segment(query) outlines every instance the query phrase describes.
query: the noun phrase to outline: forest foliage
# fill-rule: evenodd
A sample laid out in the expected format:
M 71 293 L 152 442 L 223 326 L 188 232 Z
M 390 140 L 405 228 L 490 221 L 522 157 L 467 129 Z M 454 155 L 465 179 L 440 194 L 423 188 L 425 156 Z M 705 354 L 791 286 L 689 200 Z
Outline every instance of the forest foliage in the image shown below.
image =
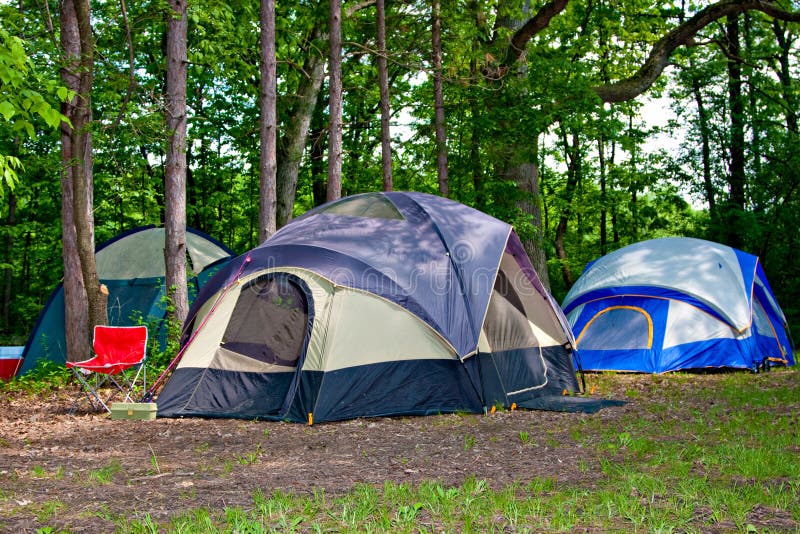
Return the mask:
M 518 23 L 546 5 L 543 1 L 458 0 L 441 3 L 442 65 L 450 197 L 513 223 L 524 240 L 537 240 L 546 255 L 550 287 L 559 301 L 589 260 L 639 240 L 671 235 L 700 237 L 729 244 L 760 256 L 775 293 L 794 327 L 800 320 L 800 270 L 793 257 L 800 235 L 800 148 L 797 123 L 799 26 L 754 9 L 709 23 L 670 55 L 668 68 L 641 97 L 605 104 L 595 89 L 635 75 L 659 39 L 714 2 L 621 0 L 573 0 L 527 43 L 520 57 L 509 57 Z M 48 296 L 63 275 L 60 218 L 59 102 L 71 96 L 59 84 L 59 27 L 55 2 L 0 2 L 0 251 L 0 344 L 22 344 Z M 188 5 L 188 59 L 187 224 L 242 252 L 258 244 L 259 130 L 259 2 L 191 0 Z M 164 175 L 168 133 L 164 113 L 166 2 L 147 0 L 135 3 L 91 1 L 96 53 L 93 91 L 94 215 L 97 244 L 135 226 L 164 223 Z M 325 200 L 328 92 L 325 79 L 317 89 L 312 82 L 327 53 L 328 1 L 277 2 L 278 173 L 295 158 L 300 165 L 289 209 L 295 216 Z M 386 1 L 386 40 L 392 135 L 394 189 L 438 192 L 431 42 L 431 2 Z M 343 126 L 342 195 L 382 189 L 376 14 L 374 2 L 343 1 Z M 507 176 L 507 166 L 522 162 L 535 164 L 539 193 L 532 196 Z M 767 2 L 786 11 L 798 11 L 797 1 Z M 542 228 L 525 208 L 525 202 L 538 206 Z M 307 129 L 296 119 L 310 112 Z

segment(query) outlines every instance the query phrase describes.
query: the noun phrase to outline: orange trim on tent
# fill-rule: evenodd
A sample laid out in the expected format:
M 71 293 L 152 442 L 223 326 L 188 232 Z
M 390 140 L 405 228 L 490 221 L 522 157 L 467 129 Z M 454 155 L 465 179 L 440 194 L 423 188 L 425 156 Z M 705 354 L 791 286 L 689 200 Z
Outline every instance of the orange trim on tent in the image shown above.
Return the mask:
M 576 340 L 576 346 L 578 349 L 581 340 L 586 331 L 596 319 L 597 319 L 602 315 L 608 312 L 618 309 L 626 309 L 635 311 L 641 313 L 646 318 L 648 325 L 648 342 L 645 348 L 649 349 L 652 348 L 653 336 L 653 322 L 651 317 L 643 308 L 627 305 L 619 305 L 602 309 L 589 320 L 584 327 Z

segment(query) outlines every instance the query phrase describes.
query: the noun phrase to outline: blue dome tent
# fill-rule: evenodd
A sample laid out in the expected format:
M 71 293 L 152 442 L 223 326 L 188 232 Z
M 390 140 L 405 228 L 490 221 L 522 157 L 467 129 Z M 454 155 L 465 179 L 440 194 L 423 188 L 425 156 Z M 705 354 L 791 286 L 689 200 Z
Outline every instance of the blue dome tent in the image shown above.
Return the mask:
M 774 296 L 757 257 L 723 245 L 699 239 L 674 237 L 649 240 L 627 246 L 590 263 L 565 298 L 563 306 L 576 337 L 578 362 L 583 370 L 604 370 L 661 373 L 675 370 L 726 367 L 756 370 L 765 365 L 792 365 L 794 361 L 785 317 Z
M 179 362 L 157 398 L 159 417 L 195 416 L 274 419 L 309 423 L 370 416 L 413 415 L 462 411 L 483 412 L 494 406 L 538 407 L 559 405 L 563 391 L 579 390 L 570 354 L 573 339 L 563 314 L 540 282 L 511 226 L 457 202 L 427 194 L 395 192 L 356 195 L 323 205 L 288 224 L 259 247 L 232 261 L 206 285 L 190 311 L 189 335 Z

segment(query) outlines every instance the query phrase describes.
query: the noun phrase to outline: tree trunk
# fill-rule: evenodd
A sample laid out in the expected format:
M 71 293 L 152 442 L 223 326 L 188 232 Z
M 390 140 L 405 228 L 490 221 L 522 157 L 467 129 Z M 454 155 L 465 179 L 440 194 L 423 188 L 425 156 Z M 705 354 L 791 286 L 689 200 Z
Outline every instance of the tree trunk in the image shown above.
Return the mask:
M 390 125 L 390 113 L 389 90 L 386 42 L 385 0 L 376 0 L 377 20 L 378 68 L 380 90 L 381 132 L 383 191 L 392 191 L 393 186 L 392 159 Z
M 447 149 L 443 88 L 441 29 L 440 0 L 434 0 L 432 7 L 432 28 L 431 32 L 432 42 L 432 59 L 434 78 L 435 135 L 437 158 L 437 173 L 440 196 L 449 197 Z
M 327 201 L 339 200 L 342 194 L 342 47 L 341 24 L 341 0 L 330 0 L 329 39 L 330 46 L 329 77 L 329 121 L 328 166 Z
M 692 79 L 692 92 L 697 106 L 698 118 L 698 122 L 701 138 L 701 154 L 703 170 L 703 175 L 704 193 L 712 223 L 716 220 L 717 213 L 715 188 L 713 183 L 711 169 L 710 132 L 708 115 L 699 82 L 694 76 Z
M 306 144 L 309 132 L 309 128 L 317 102 L 324 77 L 325 58 L 321 55 L 314 53 L 314 48 L 311 44 L 314 40 L 323 39 L 325 35 L 316 27 L 309 38 L 309 57 L 304 69 L 306 75 L 301 81 L 295 105 L 289 112 L 290 119 L 279 148 L 278 157 L 277 180 L 278 191 L 277 218 L 277 226 L 281 227 L 290 221 L 292 217 L 300 164 Z
M 92 326 L 107 322 L 107 299 L 103 293 L 97 273 L 94 252 L 94 239 L 91 122 L 91 95 L 93 80 L 93 41 L 88 0 L 66 0 L 60 3 L 61 17 L 61 45 L 64 52 L 64 66 L 61 71 L 62 83 L 77 94 L 72 101 L 62 104 L 62 113 L 70 119 L 71 124 L 62 123 L 62 247 L 64 263 L 65 329 L 67 359 L 71 361 L 87 358 L 91 349 L 90 343 Z
M 325 158 L 325 149 L 326 129 L 321 123 L 319 126 L 312 126 L 310 137 L 311 145 L 310 158 L 312 186 L 312 196 L 315 207 L 325 203 L 327 192 L 327 176 Z M 320 124 L 324 119 L 315 117 L 314 121 L 319 120 Z
M 172 11 L 168 16 L 166 43 L 166 55 L 167 63 L 165 103 L 166 107 L 166 122 L 169 134 L 166 158 L 165 181 L 165 256 L 167 292 L 171 301 L 170 321 L 174 324 L 182 324 L 188 315 L 188 295 L 186 269 L 186 149 L 187 121 L 186 113 L 187 51 L 187 0 L 168 0 Z
M 618 221 L 617 203 L 613 202 L 611 206 L 611 216 L 612 238 L 612 242 L 617 249 L 620 239 Z M 611 164 L 615 166 L 616 164 L 616 142 L 612 140 L 611 147 Z M 613 181 L 609 184 L 613 190 L 615 185 Z
M 260 123 L 260 157 L 259 174 L 260 178 L 259 199 L 259 242 L 263 242 L 276 232 L 276 211 L 277 139 L 276 47 L 275 38 L 275 0 L 261 0 L 260 20 L 261 28 L 261 47 L 260 108 L 261 112 Z
M 13 286 L 13 278 L 12 257 L 14 241 L 14 227 L 16 223 L 16 196 L 13 190 L 8 192 L 8 214 L 6 220 L 5 251 L 2 261 L 8 265 L 3 271 L 3 281 L 2 302 L 0 314 L 0 332 L 8 332 L 10 324 L 10 309 Z
M 751 132 L 750 141 L 751 154 L 749 160 L 753 170 L 753 175 L 757 177 L 762 175 L 762 150 L 761 137 L 762 121 L 758 119 L 759 114 L 758 110 L 759 104 L 755 88 L 758 82 L 754 78 L 753 67 L 748 64 L 745 73 L 746 81 L 749 124 Z M 749 12 L 745 12 L 743 17 L 744 21 L 745 42 L 746 50 L 754 49 L 753 20 Z
M 598 162 L 600 178 L 600 252 L 604 256 L 607 252 L 607 206 L 608 202 L 607 197 L 607 174 L 605 154 L 605 140 L 602 134 L 598 140 Z
M 480 148 L 481 139 L 480 130 L 480 118 L 482 113 L 478 101 L 478 91 L 473 90 L 470 100 L 471 132 L 470 139 L 470 153 L 469 158 L 472 175 L 472 179 L 475 196 L 475 206 L 479 209 L 485 209 L 486 199 L 485 201 L 484 185 L 483 166 L 481 161 Z M 470 80 L 478 79 L 479 73 L 477 58 L 478 51 L 476 43 L 473 47 L 473 53 L 470 62 Z M 479 27 L 481 22 L 480 13 L 475 3 L 471 6 L 476 12 L 476 20 Z
M 743 223 L 741 216 L 744 211 L 746 202 L 745 195 L 744 118 L 744 103 L 742 95 L 742 85 L 741 66 L 739 60 L 740 55 L 739 24 L 737 16 L 729 16 L 726 25 L 728 64 L 728 91 L 730 115 L 730 165 L 728 178 L 730 195 L 729 199 L 728 220 L 726 227 L 727 236 L 726 243 L 735 248 L 742 248 L 744 242 L 742 237 Z
M 92 31 L 89 0 L 79 0 L 74 2 L 81 48 L 79 95 L 73 119 L 73 137 L 74 161 L 76 166 L 74 196 L 74 215 L 82 274 L 86 290 L 89 315 L 89 332 L 93 331 L 93 326 L 107 324 L 107 295 L 103 292 L 97 272 L 95 256 L 93 202 L 92 116 L 91 101 L 93 80 L 94 42 Z
M 567 137 L 566 129 L 562 128 L 562 140 L 564 147 L 567 164 L 567 180 L 563 197 L 564 209 L 560 216 L 556 231 L 555 242 L 556 253 L 560 263 L 562 275 L 566 288 L 570 288 L 574 284 L 575 280 L 570 267 L 564 241 L 566 236 L 573 198 L 581 173 L 581 159 L 579 137 L 576 131 L 572 131 L 572 141 L 570 147 Z
M 523 245 L 544 287 L 550 290 L 550 282 L 544 245 L 544 228 L 542 217 L 538 162 L 539 156 L 539 132 L 520 131 L 514 142 L 510 143 L 497 153 L 496 173 L 507 180 L 513 180 L 520 192 L 519 198 L 516 202 L 516 208 L 521 211 L 534 230 L 533 235 L 527 235 L 523 238 Z M 495 25 L 516 32 L 507 50 L 509 57 L 514 56 L 505 67 L 505 71 L 516 65 L 516 76 L 522 79 L 527 78 L 527 66 L 524 53 L 528 38 L 548 26 L 550 19 L 566 8 L 567 0 L 555 0 L 543 6 L 534 17 L 528 19 L 530 12 L 530 2 L 525 2 L 521 14 L 524 19 L 518 19 L 505 15 L 498 15 Z M 499 115 L 499 123 L 507 121 L 508 110 L 492 108 L 491 112 Z M 518 100 L 525 97 L 524 89 L 512 98 Z M 491 80 L 500 73 L 494 71 L 488 73 Z
M 786 28 L 776 21 L 773 21 L 772 29 L 780 48 L 778 76 L 781 86 L 784 103 L 786 125 L 789 132 L 796 135 L 799 133 L 798 128 L 797 99 L 795 90 L 793 89 L 794 81 L 792 77 L 792 67 L 793 41 Z
M 538 167 L 537 163 L 521 163 L 508 168 L 504 174 L 504 178 L 514 181 L 522 193 L 521 197 L 516 206 L 524 213 L 528 215 L 537 235 L 523 240 L 523 245 L 544 287 L 550 289 L 550 283 L 546 257 L 543 245 L 543 229 L 540 202 Z

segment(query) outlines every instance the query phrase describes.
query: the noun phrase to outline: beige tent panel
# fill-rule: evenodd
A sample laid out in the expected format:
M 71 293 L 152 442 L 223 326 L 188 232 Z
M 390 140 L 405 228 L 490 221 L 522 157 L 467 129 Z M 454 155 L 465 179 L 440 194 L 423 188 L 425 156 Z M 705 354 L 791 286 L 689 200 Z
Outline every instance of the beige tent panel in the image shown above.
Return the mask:
M 214 298 L 208 300 L 212 303 L 204 313 L 199 313 L 197 319 L 196 330 L 189 345 L 185 350 L 181 360 L 177 368 L 193 367 L 198 368 L 207 368 L 211 363 L 219 347 L 230 317 L 234 309 L 241 290 L 241 284 L 236 284 L 226 292 L 223 288 Z M 213 315 L 204 325 L 204 320 L 216 303 Z
M 144 278 L 164 276 L 165 268 L 163 251 L 165 228 L 149 228 L 128 235 L 114 242 L 97 252 L 96 257 L 97 271 L 100 278 L 120 279 L 135 278 Z M 186 232 L 187 248 L 191 263 L 188 267 L 195 275 L 212 263 L 229 256 L 228 252 L 206 238 L 191 232 Z
M 198 315 L 198 323 L 202 323 L 205 315 L 215 306 L 212 318 L 199 329 L 180 362 L 179 367 L 208 367 L 231 370 L 272 372 L 275 366 L 227 350 L 220 346 L 230 318 L 240 294 L 241 288 L 253 279 L 274 272 L 289 273 L 299 277 L 307 284 L 312 294 L 314 310 L 314 322 L 303 366 L 303 370 L 331 370 L 386 361 L 425 359 L 453 359 L 457 357 L 454 348 L 431 327 L 400 306 L 367 292 L 333 285 L 330 281 L 303 269 L 280 267 L 256 272 L 241 279 L 227 293 L 223 290 L 205 306 Z
M 484 326 L 481 330 L 479 337 L 478 346 L 478 352 L 484 353 L 488 353 L 492 351 L 492 349 L 489 343 Z
M 551 302 L 534 288 L 512 255 L 504 252 L 499 269 L 503 272 L 522 301 L 526 315 L 530 322 L 540 346 L 546 346 L 561 345 L 568 341 L 559 321 L 552 308 Z
M 178 367 L 208 367 L 216 356 L 242 288 L 251 280 L 273 272 L 283 272 L 296 275 L 307 284 L 312 294 L 314 309 L 314 323 L 307 351 L 306 361 L 313 366 L 320 367 L 322 359 L 322 349 L 325 337 L 325 325 L 327 325 L 333 288 L 330 282 L 308 271 L 302 269 L 281 267 L 258 271 L 240 279 L 228 289 L 222 289 L 201 308 L 196 316 L 199 327 L 190 345 L 186 350 Z M 205 319 L 213 307 L 213 316 L 204 324 Z M 256 360 L 248 358 L 253 361 L 253 365 L 267 365 Z
M 484 322 L 483 331 L 486 335 L 488 343 L 493 351 L 501 351 L 524 347 L 535 347 L 540 346 L 538 339 L 535 337 L 530 323 L 523 313 L 497 291 L 493 291 L 486 320 Z
M 562 336 L 561 340 L 551 337 L 549 332 L 539 328 L 537 325 L 529 321 L 529 324 L 535 336 L 539 341 L 539 346 L 544 347 L 551 346 L 562 345 L 566 343 L 566 339 Z
M 293 372 L 297 368 L 266 363 L 237 353 L 226 349 L 220 346 L 214 353 L 214 357 L 209 366 L 210 369 L 217 369 L 229 371 L 244 372 L 261 372 L 266 373 L 289 372 Z
M 519 299 L 516 306 L 506 297 L 495 289 L 492 293 L 479 340 L 478 349 L 481 352 L 501 351 L 521 347 L 539 347 L 563 345 L 567 340 L 558 319 L 552 310 L 550 302 L 532 286 L 512 255 L 503 253 L 498 273 L 498 283 L 511 285 L 505 291 L 512 289 Z M 518 308 L 520 304 L 525 313 L 524 317 Z
M 207 239 L 192 232 L 186 232 L 187 250 L 190 257 L 192 270 L 198 273 L 210 265 L 222 258 L 228 255 L 218 247 L 209 247 Z
M 303 370 L 333 370 L 388 361 L 427 359 L 443 359 L 452 360 L 457 358 L 455 349 L 428 325 L 400 306 L 369 293 L 349 288 L 337 287 L 334 295 L 324 357 L 324 369 L 312 368 L 307 358 Z

